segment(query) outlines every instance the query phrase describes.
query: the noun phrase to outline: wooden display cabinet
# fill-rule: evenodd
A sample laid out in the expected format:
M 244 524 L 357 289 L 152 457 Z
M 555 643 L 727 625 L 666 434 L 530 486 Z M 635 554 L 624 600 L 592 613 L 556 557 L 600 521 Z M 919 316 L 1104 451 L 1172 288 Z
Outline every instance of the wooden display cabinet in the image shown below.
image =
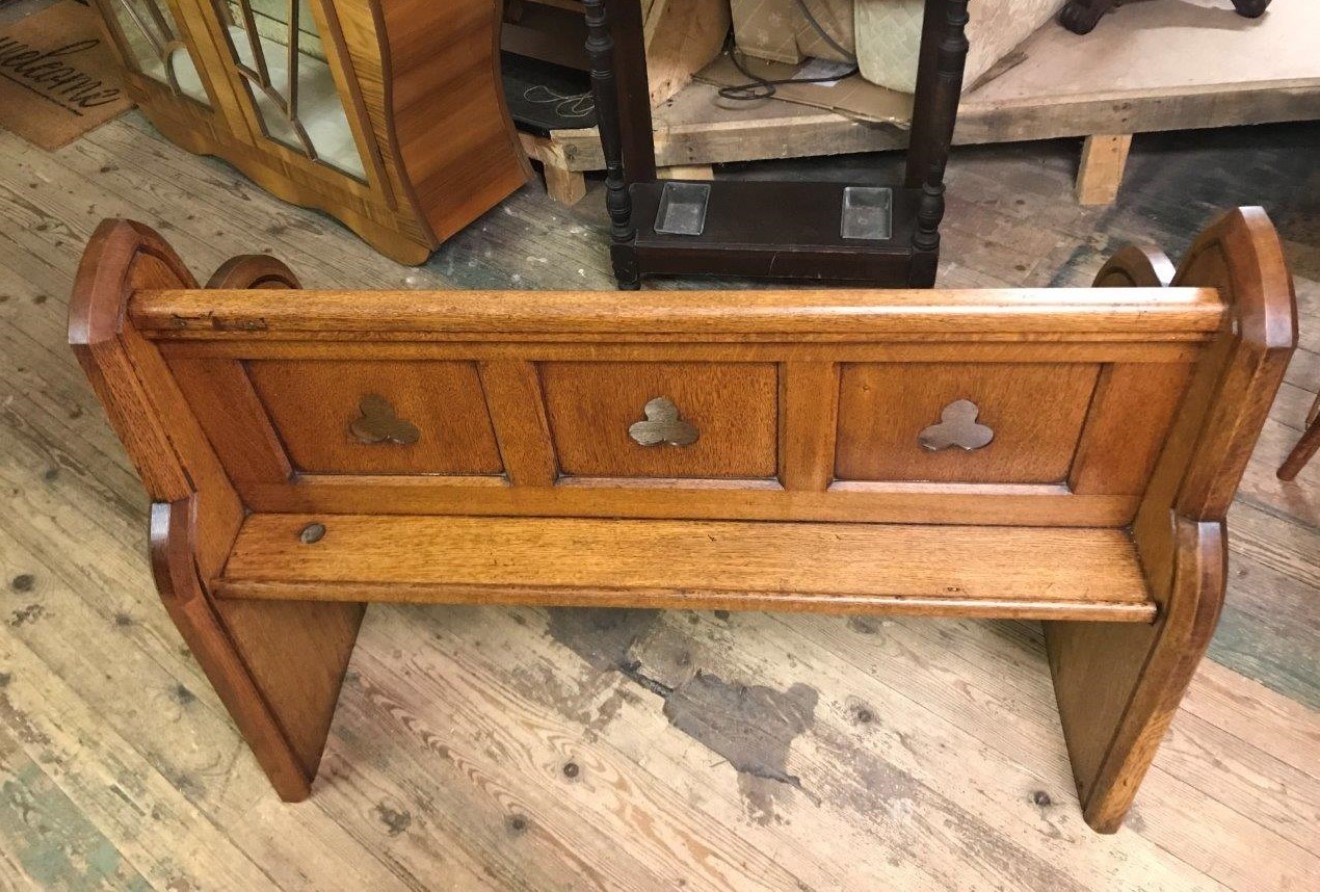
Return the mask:
M 290 202 L 327 211 L 391 259 L 421 264 L 438 245 L 524 184 L 531 173 L 505 106 L 498 65 L 500 9 L 496 0 L 466 0 L 438 5 L 418 0 L 94 0 L 110 43 L 119 57 L 130 94 L 164 136 L 192 152 L 220 156 L 269 191 Z

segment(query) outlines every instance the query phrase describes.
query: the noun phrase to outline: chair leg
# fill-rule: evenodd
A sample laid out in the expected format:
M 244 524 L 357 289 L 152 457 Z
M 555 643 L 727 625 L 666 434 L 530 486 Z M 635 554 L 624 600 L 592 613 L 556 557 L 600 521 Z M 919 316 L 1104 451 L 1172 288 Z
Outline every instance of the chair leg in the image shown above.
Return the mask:
M 1116 0 L 1069 0 L 1068 4 L 1059 13 L 1059 23 L 1076 34 L 1083 35 L 1089 33 L 1095 26 L 1101 17 L 1114 6 Z
M 281 799 L 292 802 L 308 798 L 317 771 L 345 673 L 366 604 L 214 600 L 199 580 L 189 544 L 189 500 L 153 505 L 151 534 L 153 567 L 161 597 L 173 621 L 219 695 Z
M 1307 417 L 1307 428 L 1302 437 L 1277 472 L 1279 479 L 1291 482 L 1320 448 L 1320 394 Z
M 1256 18 L 1263 15 L 1270 3 L 1270 0 L 1232 0 L 1234 6 L 1239 15 L 1249 18 Z
M 1223 600 L 1226 555 L 1221 523 L 1178 520 L 1174 579 L 1156 622 L 1150 625 L 1067 622 L 1045 622 L 1046 642 L 1063 729 L 1085 819 L 1099 833 L 1117 832 L 1212 636 Z

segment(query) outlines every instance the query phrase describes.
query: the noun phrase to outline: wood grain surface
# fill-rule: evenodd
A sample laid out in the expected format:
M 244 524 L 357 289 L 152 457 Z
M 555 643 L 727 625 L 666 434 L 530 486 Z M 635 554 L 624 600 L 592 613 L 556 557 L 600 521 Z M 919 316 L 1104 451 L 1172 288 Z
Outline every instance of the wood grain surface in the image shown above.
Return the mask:
M 1196 340 L 1218 329 L 1223 309 L 1214 291 L 1202 289 L 1121 290 L 1059 289 L 1041 293 L 1020 289 L 964 291 L 754 290 L 735 303 L 717 291 L 683 290 L 646 291 L 625 301 L 607 292 L 420 293 L 413 291 L 378 291 L 367 305 L 352 291 L 305 292 L 298 301 L 275 300 L 258 291 L 200 293 L 174 290 L 144 290 L 136 295 L 130 310 L 134 323 L 152 338 L 223 338 L 228 331 L 248 339 L 299 339 L 299 332 L 369 331 L 417 337 L 419 332 L 445 332 L 451 337 L 464 334 L 635 333 L 646 335 L 719 334 L 836 335 L 841 340 L 937 330 L 975 340 L 988 335 L 1050 334 L 1049 340 L 1068 341 L 1134 334 L 1148 340 Z
M 376 363 L 260 361 L 247 364 L 246 371 L 296 469 L 304 472 L 462 474 L 494 474 L 503 470 L 475 363 L 380 362 Z M 394 417 L 416 426 L 420 435 L 415 443 L 365 443 L 352 435 L 351 424 L 363 416 L 361 400 L 372 395 L 383 397 Z
M 52 155 L 2 133 L 0 256 L 0 472 L 10 509 L 0 523 L 0 575 L 6 603 L 0 637 L 5 781 L 23 805 L 0 809 L 0 885 L 42 888 L 92 870 L 105 888 L 382 889 L 691 888 L 939 889 L 1003 885 L 1016 888 L 1301 889 L 1320 871 L 1316 646 L 1315 588 L 1320 585 L 1316 461 L 1286 484 L 1273 473 L 1298 438 L 1320 374 L 1314 319 L 1320 311 L 1320 256 L 1300 188 L 1319 161 L 1314 126 L 1204 132 L 1190 153 L 1184 136 L 1138 138 L 1130 162 L 1131 188 L 1103 215 L 1072 204 L 1073 148 L 1059 143 L 954 154 L 944 235 L 948 287 L 1086 286 L 1117 243 L 1153 240 L 1179 256 L 1216 207 L 1255 200 L 1271 208 L 1296 278 L 1302 341 L 1232 507 L 1228 593 L 1217 635 L 1149 772 L 1130 824 L 1113 837 L 1090 833 L 1078 814 L 1039 631 L 1034 623 L 672 611 L 640 617 L 611 636 L 615 615 L 525 608 L 372 606 L 359 638 L 314 797 L 298 807 L 282 806 L 150 588 L 141 485 L 62 339 L 75 252 L 105 213 L 172 224 L 167 236 L 200 274 L 253 249 L 279 253 L 312 287 L 608 288 L 598 185 L 570 216 L 532 189 L 445 246 L 426 269 L 402 270 L 323 217 L 282 204 L 229 167 L 178 150 L 133 112 Z M 665 718 L 667 696 L 632 679 L 659 679 L 680 689 L 694 672 L 783 692 L 804 684 L 820 694 L 809 728 L 791 739 L 786 770 L 803 789 L 749 775 Z
M 997 364 L 993 365 L 919 364 L 844 365 L 841 375 L 837 469 L 838 477 L 849 480 L 914 480 L 995 483 L 1055 483 L 1067 478 L 1100 368 L 1086 364 Z M 994 437 L 988 445 L 970 452 L 956 447 L 932 452 L 918 441 L 923 430 L 940 422 L 942 410 L 957 400 L 970 400 L 978 410 L 977 422 L 991 428 Z
M 524 602 L 546 599 L 574 604 L 830 610 L 836 607 L 938 615 L 1063 616 L 1141 622 L 1154 616 L 1131 542 L 1123 530 L 703 522 L 337 516 L 324 518 L 325 538 L 308 546 L 297 535 L 315 516 L 257 514 L 247 521 L 217 587 L 224 597 L 336 598 L 433 601 Z
M 594 477 L 773 477 L 777 468 L 777 367 L 771 364 L 579 363 L 541 363 L 540 373 L 552 435 L 561 469 L 567 475 Z M 640 445 L 629 436 L 632 425 L 645 419 L 644 408 L 651 399 L 669 398 L 679 411 L 679 418 L 696 428 L 698 439 L 689 445 Z
M 1217 623 L 1225 590 L 1224 515 L 1297 343 L 1296 302 L 1277 234 L 1263 208 L 1246 206 L 1226 213 L 1203 232 L 1169 283 L 1154 255 L 1122 254 L 1096 276 L 1099 293 L 1117 276 L 1155 297 L 1184 283 L 1212 288 L 1222 307 L 1220 328 L 1196 356 L 1195 374 L 1158 375 L 1129 394 L 1114 364 L 842 364 L 829 352 L 816 364 L 750 362 L 760 346 L 738 363 L 553 361 L 509 367 L 495 381 L 499 410 L 488 409 L 476 362 L 399 362 L 366 350 L 353 360 L 251 358 L 239 367 L 239 403 L 249 407 L 239 447 L 194 446 L 209 463 L 239 460 L 258 442 L 301 472 L 284 482 L 288 494 L 336 484 L 335 474 L 352 475 L 370 514 L 272 515 L 252 495 L 281 483 L 251 479 L 247 468 L 212 485 L 187 471 L 196 458 L 145 441 L 139 465 L 183 478 L 187 496 L 153 505 L 153 561 L 162 597 L 283 800 L 303 800 L 315 775 L 365 600 L 639 608 L 792 609 L 1046 620 L 1047 645 L 1083 814 L 1092 829 L 1111 834 L 1120 828 Z M 88 244 L 69 322 L 70 335 L 114 417 L 168 438 L 174 419 L 151 414 L 163 400 L 195 438 L 196 414 L 227 402 L 208 393 L 198 408 L 182 404 L 159 346 L 143 339 L 127 309 L 136 269 L 164 268 L 154 281 L 187 282 L 168 246 L 141 223 L 106 221 Z M 811 523 L 794 500 L 805 471 L 826 503 L 839 501 L 821 459 L 836 450 L 834 476 L 904 486 L 919 512 L 944 484 L 962 483 L 967 504 L 1005 494 L 994 486 L 1057 486 L 1063 496 L 1080 439 L 1110 438 L 1107 460 L 1120 488 L 1142 492 L 1135 516 L 1089 529 L 1032 528 L 1020 514 L 971 527 Z M 531 513 L 527 518 L 414 515 L 376 507 L 394 483 L 454 486 L 459 474 L 486 471 L 485 485 L 457 490 L 465 513 L 493 515 L 523 495 L 517 480 L 494 478 L 500 448 L 544 473 L 549 443 L 561 476 L 551 481 L 522 466 L 532 494 L 608 491 L 626 506 L 607 521 Z M 788 523 L 718 523 L 729 507 L 701 511 L 685 488 L 740 503 L 746 495 L 781 493 Z M 939 315 L 901 294 L 889 315 L 918 345 L 947 338 L 946 295 L 935 296 Z M 1165 409 L 1133 451 L 1107 431 L 1116 404 L 1149 401 Z M 313 339 L 358 342 L 372 334 L 309 317 Z M 246 516 L 239 542 L 223 502 L 240 478 Z M 269 331 L 259 304 L 251 320 L 229 331 L 231 345 Z M 1046 292 L 998 302 L 1001 316 L 1050 302 Z M 221 608 L 219 598 L 292 601 L 295 608 Z M 794 307 L 769 307 L 765 330 L 792 330 Z M 655 519 L 634 519 L 636 492 L 660 495 Z M 218 278 L 259 278 L 260 261 L 238 262 Z M 825 407 L 814 425 L 801 423 L 803 403 L 815 399 Z M 1081 621 L 1145 622 L 1140 629 L 1088 628 Z M 120 373 L 135 386 L 121 395 L 103 384 Z M 287 638 L 287 660 L 275 660 L 271 642 Z M 1000 358 L 1031 358 L 1010 340 Z M 103 356 L 87 349 L 102 341 L 123 345 Z M 273 285 L 293 286 L 295 277 L 277 268 Z M 826 318 L 853 309 L 825 304 L 816 310 Z M 755 292 L 735 291 L 729 303 L 755 302 Z M 503 441 L 497 445 L 490 418 L 501 414 Z M 211 421 L 209 437 L 228 438 L 226 425 Z M 861 485 L 854 498 L 893 495 Z M 221 577 L 214 562 L 234 542 Z M 809 449 L 789 445 L 796 436 L 818 441 Z M 186 340 L 170 352 L 175 361 L 188 356 Z M 700 697 L 724 696 L 713 680 Z M 720 351 L 695 333 L 690 345 Z M 792 489 L 769 475 L 787 471 Z M 791 389 L 794 408 L 776 404 Z
M 138 34 L 131 17 L 121 22 L 122 4 L 103 0 L 97 3 L 108 45 L 116 56 L 128 92 L 162 134 L 189 151 L 223 157 L 264 189 L 285 200 L 327 211 L 388 257 L 404 263 L 422 264 L 436 246 L 523 185 L 532 174 L 505 106 L 499 75 L 499 5 L 491 0 L 468 0 L 441 8 L 416 0 L 314 0 L 304 6 L 304 27 L 316 34 L 362 172 L 348 174 L 309 153 L 267 136 L 267 127 L 250 86 L 235 64 L 226 22 L 206 3 L 166 5 L 171 26 L 166 33 L 190 55 L 207 96 L 206 104 L 180 94 L 169 84 L 141 73 L 125 34 Z M 152 22 L 145 9 L 132 14 Z

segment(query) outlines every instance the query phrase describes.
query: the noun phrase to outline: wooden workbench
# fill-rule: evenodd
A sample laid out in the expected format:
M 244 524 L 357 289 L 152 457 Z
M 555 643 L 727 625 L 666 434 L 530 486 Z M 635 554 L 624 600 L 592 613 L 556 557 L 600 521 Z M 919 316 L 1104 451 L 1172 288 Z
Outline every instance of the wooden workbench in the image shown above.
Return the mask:
M 1314 36 L 1320 33 L 1320 3 L 1276 3 L 1261 19 L 1244 19 L 1219 0 L 1166 1 L 1125 6 L 1105 18 L 1090 35 L 1077 36 L 1050 22 L 1025 41 L 1008 61 L 1021 60 L 963 95 L 954 143 L 976 144 L 1074 137 L 1087 138 L 1078 178 L 1078 198 L 1084 203 L 1110 203 L 1116 194 L 1133 133 L 1320 119 L 1320 57 Z M 719 99 L 713 85 L 695 81 L 654 111 L 656 155 L 660 166 L 693 169 L 720 163 L 898 149 L 906 145 L 905 120 L 887 124 L 859 120 L 829 110 L 778 100 L 736 104 Z M 529 148 L 558 184 L 551 195 L 571 202 L 581 195 L 581 173 L 603 169 L 604 163 L 595 129 L 555 131 Z

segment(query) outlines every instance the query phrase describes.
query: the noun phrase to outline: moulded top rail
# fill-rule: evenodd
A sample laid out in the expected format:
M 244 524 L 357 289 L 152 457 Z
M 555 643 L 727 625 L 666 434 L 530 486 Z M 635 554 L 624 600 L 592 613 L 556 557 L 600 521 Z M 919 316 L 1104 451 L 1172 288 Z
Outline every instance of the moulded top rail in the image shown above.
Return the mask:
M 224 290 L 218 289 L 140 290 L 130 299 L 129 312 L 133 325 L 154 339 L 218 338 L 335 339 L 347 334 L 369 333 L 381 340 L 426 340 L 468 335 L 486 340 L 492 336 L 692 336 L 716 338 L 730 335 L 845 340 L 911 335 L 980 339 L 1006 335 L 1045 340 L 1088 340 L 1110 335 L 1174 341 L 1205 340 L 1221 327 L 1226 307 L 1217 289 L 1145 287 L 934 290 L 774 290 L 737 292 L 736 302 L 728 291 L 526 291 Z

